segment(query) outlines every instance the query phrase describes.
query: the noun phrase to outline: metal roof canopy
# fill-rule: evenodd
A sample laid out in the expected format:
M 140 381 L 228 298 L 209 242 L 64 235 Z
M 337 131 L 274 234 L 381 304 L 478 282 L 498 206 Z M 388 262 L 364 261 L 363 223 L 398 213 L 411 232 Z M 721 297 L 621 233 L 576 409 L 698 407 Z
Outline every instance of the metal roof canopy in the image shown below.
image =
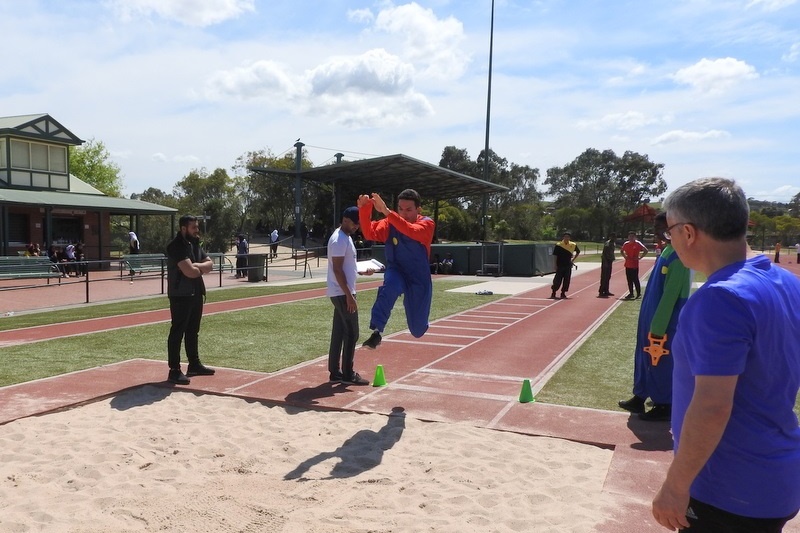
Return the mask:
M 30 207 L 43 207 L 76 209 L 98 211 L 106 211 L 114 215 L 173 215 L 177 213 L 176 209 L 138 200 L 112 197 L 94 194 L 79 194 L 68 192 L 61 192 L 42 190 L 28 190 L 0 188 L 0 205 L 14 205 Z
M 348 162 L 342 162 L 300 171 L 301 178 L 321 184 L 335 185 L 358 194 L 367 194 L 373 192 L 389 193 L 395 195 L 408 188 L 416 190 L 424 200 L 441 200 L 467 196 L 498 193 L 510 191 L 507 187 L 482 180 L 400 154 Z M 291 171 L 261 167 L 250 167 L 249 170 L 263 174 L 296 175 L 296 171 Z

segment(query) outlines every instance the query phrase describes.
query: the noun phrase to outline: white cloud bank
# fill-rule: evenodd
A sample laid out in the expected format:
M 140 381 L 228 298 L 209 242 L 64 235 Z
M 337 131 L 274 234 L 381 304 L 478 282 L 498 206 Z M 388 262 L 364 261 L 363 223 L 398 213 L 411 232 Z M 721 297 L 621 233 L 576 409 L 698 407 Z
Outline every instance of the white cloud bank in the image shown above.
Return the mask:
M 755 68 L 743 61 L 729 57 L 725 58 L 712 60 L 704 58 L 694 65 L 678 70 L 672 77 L 677 83 L 688 85 L 703 93 L 714 94 L 723 92 L 742 82 L 758 78 L 758 74 Z
M 236 18 L 245 13 L 255 11 L 254 0 L 111 0 L 110 4 L 124 22 L 139 17 L 149 17 L 153 15 L 188 26 L 199 27 L 207 27 L 227 20 Z

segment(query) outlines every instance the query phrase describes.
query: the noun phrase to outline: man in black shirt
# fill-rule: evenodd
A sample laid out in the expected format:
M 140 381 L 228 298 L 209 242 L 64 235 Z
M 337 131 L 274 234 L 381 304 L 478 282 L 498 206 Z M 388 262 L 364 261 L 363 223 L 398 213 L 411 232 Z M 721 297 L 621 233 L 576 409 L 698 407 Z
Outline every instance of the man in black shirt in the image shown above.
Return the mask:
M 601 269 L 599 293 L 599 297 L 607 297 L 614 295 L 609 291 L 610 279 L 612 272 L 612 266 L 615 259 L 615 239 L 616 237 L 614 233 L 610 233 L 607 240 L 604 243 L 601 259 Z
M 215 371 L 204 366 L 199 359 L 198 339 L 204 301 L 206 293 L 202 275 L 212 271 L 213 261 L 199 245 L 199 228 L 197 217 L 185 215 L 179 219 L 179 231 L 174 239 L 167 246 L 168 297 L 170 302 L 171 324 L 168 340 L 168 361 L 169 367 L 168 382 L 187 386 L 190 382 L 187 376 L 206 375 L 213 375 Z M 189 363 L 186 375 L 180 369 L 180 354 L 182 341 L 184 345 Z
M 571 236 L 571 232 L 564 232 L 562 236 L 562 240 L 555 244 L 553 251 L 556 261 L 556 272 L 554 277 L 550 299 L 556 299 L 556 292 L 561 288 L 561 299 L 567 299 L 566 293 L 569 290 L 574 259 L 576 259 L 580 253 L 578 245 L 570 240 Z

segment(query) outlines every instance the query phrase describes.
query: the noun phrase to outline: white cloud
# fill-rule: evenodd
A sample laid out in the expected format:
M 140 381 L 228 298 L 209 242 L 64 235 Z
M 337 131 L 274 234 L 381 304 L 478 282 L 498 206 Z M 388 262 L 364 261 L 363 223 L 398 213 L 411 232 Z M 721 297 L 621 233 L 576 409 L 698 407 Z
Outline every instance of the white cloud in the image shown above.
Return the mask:
M 323 94 L 336 95 L 352 91 L 390 95 L 403 94 L 411 90 L 413 84 L 414 70 L 413 66 L 407 63 L 403 63 L 399 58 L 390 54 L 382 49 L 375 49 L 356 57 L 337 58 L 317 67 L 310 72 L 308 76 L 312 97 Z
M 793 62 L 797 61 L 800 57 L 800 42 L 793 44 L 790 48 L 788 52 L 782 56 L 782 60 L 788 62 Z
M 227 20 L 236 18 L 245 13 L 255 11 L 254 0 L 111 0 L 111 5 L 123 20 L 129 20 L 138 16 L 147 17 L 154 15 L 189 26 L 204 27 L 219 23 Z
M 403 50 L 401 55 L 411 61 L 422 66 L 420 74 L 430 78 L 452 80 L 462 76 L 470 58 L 462 49 L 462 43 L 465 39 L 463 26 L 461 22 L 453 17 L 438 19 L 432 10 L 423 8 L 414 2 L 400 6 L 393 6 L 380 11 L 375 20 L 375 29 L 403 38 Z
M 722 92 L 731 87 L 744 81 L 758 78 L 758 74 L 755 68 L 743 61 L 728 57 L 727 58 L 712 60 L 704 58 L 694 65 L 679 70 L 672 76 L 676 82 L 690 86 L 701 92 L 712 94 Z
M 766 11 L 770 12 L 777 11 L 795 4 L 798 0 L 751 0 L 747 6 L 748 8 L 753 7 L 762 7 Z
M 627 131 L 638 129 L 647 126 L 657 124 L 667 124 L 673 121 L 672 115 L 654 116 L 648 116 L 643 113 L 635 111 L 628 111 L 623 113 L 616 113 L 608 114 L 599 119 L 593 120 L 582 120 L 578 122 L 578 126 L 585 129 L 602 130 L 613 129 Z
M 166 162 L 167 158 L 165 154 L 158 152 L 160 153 L 154 153 L 151 157 L 152 160 L 158 162 Z
M 315 115 L 320 113 L 330 116 L 335 123 L 351 127 L 369 127 L 398 125 L 417 117 L 427 116 L 434 112 L 426 97 L 413 89 L 414 67 L 382 49 L 374 49 L 359 56 L 335 58 L 309 71 L 307 84 L 310 88 L 307 105 L 309 114 Z
M 209 100 L 216 100 L 228 97 L 244 100 L 267 97 L 271 98 L 291 98 L 299 92 L 298 84 L 286 72 L 284 67 L 272 61 L 263 60 L 255 62 L 248 66 L 218 72 L 212 75 L 206 84 L 205 95 Z
M 680 130 L 673 130 L 659 136 L 651 141 L 650 145 L 660 145 L 688 141 L 693 142 L 711 139 L 725 138 L 730 137 L 730 133 L 722 130 L 711 130 L 704 132 L 699 132 Z
M 349 10 L 347 14 L 348 20 L 358 23 L 370 23 L 375 19 L 374 15 L 371 10 L 367 9 L 357 9 L 353 10 Z

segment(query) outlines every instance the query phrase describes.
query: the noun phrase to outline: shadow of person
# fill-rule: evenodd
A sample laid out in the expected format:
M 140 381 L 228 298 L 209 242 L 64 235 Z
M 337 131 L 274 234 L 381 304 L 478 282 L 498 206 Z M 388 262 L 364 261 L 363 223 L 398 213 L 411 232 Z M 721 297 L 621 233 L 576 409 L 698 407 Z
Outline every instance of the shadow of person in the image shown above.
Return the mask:
M 329 383 L 327 382 L 313 387 L 307 387 L 290 393 L 285 396 L 285 401 L 291 405 L 300 406 L 312 406 L 318 404 L 317 399 L 332 397 L 337 394 L 346 393 L 350 391 L 347 386 L 340 383 Z
M 110 405 L 113 409 L 124 411 L 136 407 L 150 405 L 163 400 L 169 396 L 173 391 L 173 387 L 166 387 L 158 385 L 144 385 L 121 391 L 112 398 Z
M 670 429 L 670 422 L 643 421 L 635 414 L 631 414 L 627 422 L 627 426 L 640 442 L 631 444 L 631 448 L 644 451 L 669 451 L 673 450 L 673 441 Z
M 400 439 L 405 428 L 405 412 L 403 407 L 394 407 L 385 424 L 379 431 L 361 430 L 357 432 L 336 449 L 330 452 L 323 452 L 302 462 L 294 469 L 284 476 L 284 480 L 307 480 L 304 476 L 312 467 L 330 459 L 338 458 L 339 462 L 333 466 L 329 477 L 323 479 L 334 479 L 354 477 L 379 465 L 382 461 L 384 452 L 392 448 Z

